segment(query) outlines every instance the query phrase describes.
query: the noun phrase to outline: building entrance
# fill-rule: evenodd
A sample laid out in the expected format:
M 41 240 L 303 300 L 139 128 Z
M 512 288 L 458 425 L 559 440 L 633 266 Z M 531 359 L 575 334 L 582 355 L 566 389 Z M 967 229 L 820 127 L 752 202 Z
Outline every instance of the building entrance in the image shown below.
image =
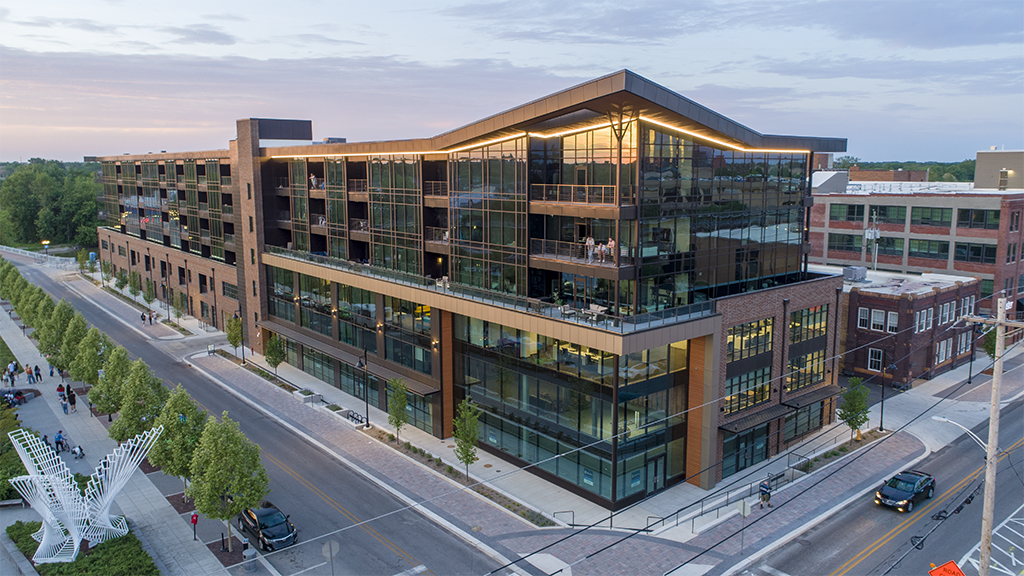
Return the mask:
M 651 494 L 664 488 L 665 462 L 665 457 L 662 455 L 647 461 L 646 466 L 647 484 L 646 493 Z

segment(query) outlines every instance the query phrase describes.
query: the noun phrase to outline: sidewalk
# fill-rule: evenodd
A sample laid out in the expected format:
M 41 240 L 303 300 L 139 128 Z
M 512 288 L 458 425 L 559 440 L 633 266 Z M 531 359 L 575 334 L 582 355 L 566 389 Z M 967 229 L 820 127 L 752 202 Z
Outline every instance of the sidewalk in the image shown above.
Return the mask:
M 225 570 L 213 554 L 200 542 L 193 542 L 190 531 L 174 509 L 140 469 L 116 498 L 111 511 L 127 517 L 133 531 L 153 558 L 162 574 L 183 576 L 224 574 Z M 31 400 L 19 408 L 18 414 L 23 426 L 49 436 L 51 441 L 58 430 L 63 430 L 72 441 L 86 449 L 86 458 L 75 460 L 66 451 L 60 454 L 71 471 L 91 476 L 101 458 L 116 449 L 116 443 L 108 437 L 106 429 L 98 419 L 91 416 L 87 399 L 84 395 L 79 398 L 77 412 L 65 415 L 56 399 L 56 386 L 61 381 L 59 377 L 50 378 L 45 371 L 43 382 L 34 386 L 26 385 L 22 375 L 18 387 L 33 387 L 42 391 L 42 396 Z M 39 354 L 33 342 L 22 334 L 22 329 L 5 313 L 0 313 L 0 334 L 20 364 L 45 367 L 47 363 Z M 30 508 L 4 510 L 1 524 L 5 528 L 18 520 L 28 521 L 40 519 L 38 513 Z M 14 549 L 9 551 L 15 558 L 22 555 Z
M 579 534 L 542 552 L 560 566 L 570 562 L 581 574 L 664 573 L 736 531 L 742 523 L 731 506 L 718 521 L 699 526 L 695 535 L 686 515 L 659 524 L 658 520 L 712 493 L 683 482 L 613 517 L 609 531 L 609 512 L 526 471 L 515 472 L 512 464 L 480 450 L 480 460 L 470 467 L 471 476 L 564 523 L 570 515 L 555 513 L 572 510 L 576 525 L 598 524 L 599 528 L 582 533 L 566 527 L 539 529 L 398 453 L 363 439 L 355 426 L 316 409 L 223 358 L 206 354 L 203 337 L 188 337 L 181 344 L 197 343 L 188 357 L 195 367 L 226 389 L 357 469 L 364 470 L 370 479 L 408 503 L 431 500 L 421 507 L 425 513 L 472 542 L 478 542 L 509 558 L 530 554 L 571 534 Z M 873 488 L 881 477 L 893 474 L 961 435 L 959 428 L 930 420 L 927 414 L 903 431 L 888 438 L 884 449 L 853 452 L 858 461 L 837 474 L 830 473 L 847 461 L 846 457 L 784 487 L 773 495 L 774 509 L 755 512 L 746 522 L 744 553 L 747 560 L 822 520 L 837 507 Z M 890 392 L 885 401 L 885 429 L 894 431 L 966 379 L 966 365 L 904 393 Z M 970 387 L 964 386 L 936 411 L 970 427 L 987 418 L 987 387 L 991 379 L 976 375 Z M 326 401 L 363 413 L 364 402 L 289 365 L 278 366 L 280 377 L 322 395 Z M 691 573 L 720 573 L 735 565 L 740 543 L 729 540 L 696 560 Z M 401 437 L 459 469 L 452 439 L 442 440 L 408 426 Z M 833 447 L 830 439 L 850 434 L 842 425 L 832 425 L 792 450 L 806 457 Z M 786 469 L 785 455 L 736 474 L 741 486 Z M 75 283 L 77 289 L 121 316 L 129 305 L 91 285 Z M 1004 378 L 1004 398 L 1018 397 L 1024 393 L 1024 378 Z M 386 413 L 371 406 L 369 417 L 374 427 L 389 430 Z M 246 351 L 246 359 L 273 373 L 262 356 Z M 656 532 L 636 535 L 627 529 L 644 527 L 655 523 Z M 881 405 L 872 407 L 870 427 L 879 424 Z M 182 322 L 202 335 L 198 320 Z M 614 543 L 614 550 L 586 557 Z M 9 320 L 0 327 L 6 337 Z M 76 442 L 83 434 L 72 430 Z M 157 493 L 156 501 L 167 502 Z M 169 510 L 168 520 L 177 514 Z M 1020 348 L 1012 356 L 1019 359 Z

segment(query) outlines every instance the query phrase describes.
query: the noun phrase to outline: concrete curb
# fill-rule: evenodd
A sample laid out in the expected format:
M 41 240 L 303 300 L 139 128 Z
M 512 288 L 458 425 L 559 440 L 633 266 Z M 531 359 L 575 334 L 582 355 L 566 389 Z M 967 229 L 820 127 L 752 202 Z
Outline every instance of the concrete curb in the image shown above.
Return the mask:
M 38 573 L 31 564 L 17 548 L 14 542 L 10 539 L 5 530 L 0 530 L 0 552 L 13 566 L 19 575 L 26 576 L 38 575 Z M 10 550 L 14 551 L 12 554 Z
M 784 546 L 828 518 L 839 510 L 849 505 L 874 489 L 870 487 L 864 491 L 855 493 L 850 497 L 799 527 L 778 539 L 726 570 L 721 576 L 734 576 L 762 558 Z M 925 452 L 920 456 L 906 463 L 902 463 L 885 474 L 885 478 L 892 476 L 903 470 L 911 468 L 932 454 L 928 446 L 924 445 Z
M 461 530 L 452 523 L 430 510 L 425 508 L 401 492 L 393 488 L 351 461 L 333 451 L 329 447 L 283 420 L 266 408 L 260 405 L 226 384 L 208 372 L 193 363 L 192 368 L 199 372 L 221 387 L 226 391 L 259 412 L 276 421 L 281 425 L 340 462 L 390 494 L 412 509 L 418 512 L 456 536 L 501 564 L 511 564 L 510 560 L 489 546 Z M 184 362 L 196 353 L 190 353 L 181 359 Z

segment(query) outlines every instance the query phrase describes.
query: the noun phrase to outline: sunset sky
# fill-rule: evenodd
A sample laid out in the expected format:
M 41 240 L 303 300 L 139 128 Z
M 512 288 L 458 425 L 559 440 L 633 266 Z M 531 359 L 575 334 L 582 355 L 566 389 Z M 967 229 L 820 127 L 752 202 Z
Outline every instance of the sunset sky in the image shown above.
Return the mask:
M 270 117 L 312 119 L 314 138 L 347 137 L 350 142 L 431 136 L 625 67 L 762 133 L 847 137 L 849 153 L 865 160 L 961 161 L 992 145 L 1024 149 L 1024 1 L 815 1 L 485 2 L 379 1 L 371 2 L 158 2 L 120 1 L 61 2 L 0 0 L 0 162 L 40 157 L 76 161 L 90 155 L 226 148 L 238 117 Z

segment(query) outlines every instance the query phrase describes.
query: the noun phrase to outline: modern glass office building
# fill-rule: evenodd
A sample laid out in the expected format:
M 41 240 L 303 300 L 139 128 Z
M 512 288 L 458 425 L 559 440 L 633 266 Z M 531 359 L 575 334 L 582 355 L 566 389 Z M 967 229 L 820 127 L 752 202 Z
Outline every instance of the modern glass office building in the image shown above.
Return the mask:
M 388 142 L 313 143 L 310 121 L 242 119 L 228 150 L 102 158 L 109 225 L 99 230 L 104 257 L 120 268 L 158 271 L 162 299 L 185 296 L 193 313 L 243 317 L 247 344 L 260 350 L 271 333 L 285 339 L 289 363 L 369 403 L 385 409 L 390 377 L 407 381 L 412 424 L 442 438 L 451 436 L 455 406 L 468 397 L 483 407 L 481 446 L 558 483 L 612 509 L 685 480 L 707 489 L 831 420 L 836 389 L 828 358 L 834 350 L 837 279 L 806 272 L 809 163 L 812 152 L 845 152 L 845 139 L 763 135 L 628 71 L 620 71 L 431 138 Z M 306 141 L 294 146 L 263 147 L 269 139 Z

